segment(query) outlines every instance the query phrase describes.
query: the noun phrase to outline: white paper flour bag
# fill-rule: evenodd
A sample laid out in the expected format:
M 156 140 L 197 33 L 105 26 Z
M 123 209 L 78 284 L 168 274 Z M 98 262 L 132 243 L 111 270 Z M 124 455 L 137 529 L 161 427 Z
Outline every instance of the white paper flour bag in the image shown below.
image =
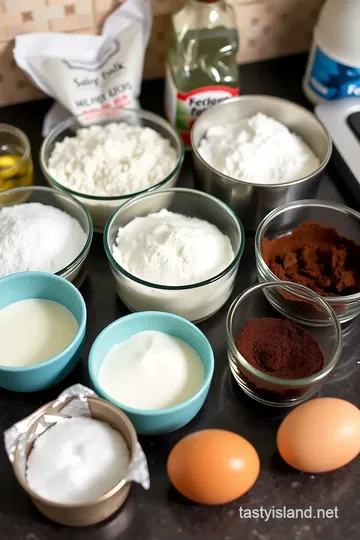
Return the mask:
M 44 135 L 69 113 L 74 115 L 89 114 L 95 109 L 113 107 L 138 107 L 137 99 L 140 93 L 145 52 L 151 31 L 151 9 L 147 0 L 127 0 L 108 17 L 104 24 L 102 35 L 71 34 L 59 33 L 37 33 L 20 35 L 16 37 L 14 52 L 15 61 L 41 90 L 56 100 L 62 107 L 55 105 L 48 114 L 43 127 Z M 65 113 L 63 107 L 70 112 Z

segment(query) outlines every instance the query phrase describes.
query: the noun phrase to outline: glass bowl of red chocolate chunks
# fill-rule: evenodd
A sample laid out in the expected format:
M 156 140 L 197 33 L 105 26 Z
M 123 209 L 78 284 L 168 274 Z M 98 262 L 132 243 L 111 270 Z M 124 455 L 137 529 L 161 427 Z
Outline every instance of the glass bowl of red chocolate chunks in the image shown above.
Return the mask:
M 260 282 L 267 281 L 277 282 L 283 280 L 304 285 L 314 291 L 329 303 L 342 323 L 349 321 L 360 313 L 360 213 L 345 206 L 331 202 L 311 200 L 303 200 L 284 205 L 269 213 L 259 225 L 255 239 L 255 250 L 258 278 Z M 305 309 L 300 299 L 297 303 L 289 302 L 285 296 L 279 299 L 278 305 L 272 301 L 271 295 L 267 295 L 274 307 L 289 314 L 300 322 L 318 326 L 326 323 L 317 310 Z

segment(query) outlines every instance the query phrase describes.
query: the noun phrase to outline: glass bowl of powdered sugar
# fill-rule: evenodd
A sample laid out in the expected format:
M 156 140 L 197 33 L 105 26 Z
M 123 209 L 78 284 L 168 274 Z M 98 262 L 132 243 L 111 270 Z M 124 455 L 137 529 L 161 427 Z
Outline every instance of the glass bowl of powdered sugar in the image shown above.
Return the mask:
M 198 322 L 211 316 L 223 306 L 230 296 L 233 289 L 237 271 L 244 248 L 245 240 L 241 222 L 228 206 L 217 198 L 195 190 L 182 188 L 174 188 L 151 193 L 131 200 L 114 213 L 107 223 L 104 233 L 104 247 L 114 276 L 119 297 L 131 311 L 164 311 L 179 315 L 193 322 Z
M 93 220 L 95 231 L 102 232 L 108 219 L 115 209 L 131 198 L 161 188 L 175 186 L 183 163 L 184 151 L 181 139 L 175 129 L 165 120 L 153 113 L 141 110 L 111 108 L 71 117 L 59 124 L 44 141 L 40 153 L 40 162 L 44 175 L 51 186 L 74 196 L 88 209 Z
M 82 284 L 86 276 L 87 268 L 86 260 L 89 253 L 93 235 L 93 227 L 91 218 L 88 212 L 81 203 L 69 195 L 47 187 L 32 186 L 11 189 L 0 193 L 0 278 L 17 272 L 40 271 L 56 274 L 68 280 L 78 287 Z

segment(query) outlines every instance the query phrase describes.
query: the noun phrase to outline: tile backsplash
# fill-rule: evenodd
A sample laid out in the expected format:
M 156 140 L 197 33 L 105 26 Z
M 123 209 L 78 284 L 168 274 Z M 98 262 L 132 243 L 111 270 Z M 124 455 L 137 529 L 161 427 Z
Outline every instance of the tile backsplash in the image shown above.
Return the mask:
M 99 33 L 106 16 L 120 4 L 122 0 L 0 0 L 0 105 L 40 98 L 43 94 L 34 86 L 15 64 L 12 53 L 14 36 L 21 33 L 50 31 L 80 33 Z M 239 63 L 251 62 L 308 50 L 311 42 L 313 28 L 324 0 L 228 0 L 235 10 L 240 39 L 240 49 L 238 55 Z M 163 76 L 171 12 L 183 4 L 183 0 L 150 0 L 154 16 L 152 33 L 146 55 L 144 77 L 148 79 Z

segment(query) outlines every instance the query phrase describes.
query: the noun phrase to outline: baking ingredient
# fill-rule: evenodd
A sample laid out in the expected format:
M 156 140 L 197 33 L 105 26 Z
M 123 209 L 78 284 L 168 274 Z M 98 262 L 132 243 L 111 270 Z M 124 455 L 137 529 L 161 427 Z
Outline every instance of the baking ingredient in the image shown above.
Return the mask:
M 147 0 L 126 0 L 104 19 L 101 35 L 76 33 L 44 32 L 26 33 L 15 38 L 14 58 L 17 64 L 42 91 L 57 101 L 45 118 L 44 136 L 67 114 L 82 115 L 80 122 L 85 122 L 93 119 L 93 114 L 100 109 L 105 112 L 114 107 L 128 107 L 137 108 L 141 87 L 144 57 L 151 30 L 151 8 Z M 78 29 L 82 25 L 76 17 L 92 17 L 86 14 L 86 8 L 77 8 L 75 25 Z M 101 8 L 106 11 L 106 6 L 101 1 Z M 82 3 L 89 6 L 89 2 Z
M 236 340 L 237 349 L 247 362 L 257 369 L 274 377 L 286 379 L 297 379 L 311 376 L 320 371 L 324 366 L 324 355 L 318 343 L 313 336 L 298 324 L 286 319 L 268 318 L 256 318 L 247 322 L 242 329 Z
M 186 146 L 190 146 L 190 132 L 192 124 L 205 109 L 228 98 L 239 94 L 239 69 L 236 58 L 238 47 L 238 38 L 235 15 L 231 6 L 222 2 L 212 2 L 210 7 L 208 1 L 200 0 L 195 2 L 189 1 L 172 15 L 171 26 L 171 36 L 166 74 L 165 106 L 167 115 L 182 137 Z
M 154 284 L 169 286 L 188 285 L 204 281 L 221 273 L 235 258 L 229 238 L 225 235 L 214 225 L 206 221 L 180 214 L 176 214 L 163 209 L 159 212 L 143 217 L 138 217 L 119 229 L 113 251 L 113 255 L 120 266 L 133 275 Z
M 360 97 L 360 36 L 358 24 L 360 17 L 360 3 L 356 0 L 341 2 L 337 0 L 327 0 L 322 9 L 314 31 L 314 38 L 303 83 L 304 92 L 310 101 L 315 104 L 324 101 L 348 97 Z
M 98 378 L 100 385 L 106 393 L 121 404 L 138 409 L 153 410 L 171 407 L 180 404 L 195 395 L 204 381 L 204 369 L 201 359 L 194 349 L 182 340 L 167 334 L 156 331 L 144 331 L 138 333 L 114 346 L 110 350 L 106 355 L 100 367 Z
M 142 311 L 155 310 L 173 313 L 193 321 L 198 322 L 212 315 L 222 307 L 231 294 L 233 287 L 244 241 L 239 230 L 239 240 L 234 238 L 236 251 L 235 255 L 229 238 L 215 226 L 203 220 L 173 213 L 164 209 L 157 213 L 136 218 L 119 229 L 114 245 L 108 247 L 114 257 L 108 257 L 116 280 L 117 291 L 123 303 L 133 311 Z M 125 275 L 125 271 L 135 278 L 131 279 Z M 173 198 L 165 193 L 165 200 Z M 120 270 L 114 262 L 114 258 L 121 268 Z
M 130 453 L 126 442 L 120 433 L 116 431 L 107 424 L 93 418 L 73 417 L 58 422 L 37 438 L 28 457 L 26 476 L 29 486 L 40 496 L 53 502 L 68 504 L 79 504 L 96 499 L 110 490 L 126 477 L 130 461 Z
M 344 400 L 336 398 L 320 398 L 311 400 L 299 406 L 288 414 L 279 427 L 277 435 L 277 445 L 279 453 L 288 464 L 298 470 L 309 473 L 316 473 L 327 472 L 342 467 L 357 457 L 360 451 L 360 411 L 356 406 Z
M 0 192 L 4 190 L 11 189 L 17 187 L 23 187 L 31 185 L 33 182 L 33 167 L 30 155 L 22 159 L 24 152 L 15 145 L 3 144 L 0 143 Z
M 334 228 L 311 221 L 304 221 L 288 234 L 270 239 L 264 238 L 261 245 L 263 259 L 271 271 L 280 279 L 295 282 L 306 286 L 323 296 L 344 296 L 360 292 L 360 245 L 349 239 L 340 235 Z
M 62 352 L 71 342 L 77 333 L 79 325 L 70 310 L 57 302 L 38 298 L 18 301 L 8 305 L 0 310 L 0 366 L 21 367 L 31 366 L 45 361 Z
M 103 126 L 95 125 L 77 130 L 76 137 L 66 137 L 60 142 L 56 143 L 48 162 L 49 173 L 60 184 L 77 192 L 95 196 L 121 196 L 139 192 L 147 189 L 159 183 L 172 173 L 178 161 L 176 150 L 172 147 L 170 141 L 151 128 L 138 125 L 131 125 L 124 122 L 112 122 Z
M 43 271 L 55 273 L 63 269 L 68 265 L 80 254 L 86 242 L 86 235 L 78 221 L 63 211 L 55 207 L 34 202 L 0 208 L 0 277 L 17 272 L 30 271 Z
M 314 173 L 320 165 L 320 161 L 300 137 L 293 133 L 284 125 L 276 120 L 261 113 L 240 122 L 212 127 L 208 129 L 198 148 L 200 155 L 208 164 L 221 173 L 241 181 L 256 184 L 279 184 L 294 181 Z
M 260 470 L 260 463 L 258 455 L 253 446 L 245 439 L 239 435 L 229 431 L 217 429 L 209 429 L 196 432 L 185 437 L 176 444 L 169 455 L 167 463 L 167 473 L 172 484 L 183 496 L 197 503 L 209 505 L 224 504 L 238 498 L 247 492 L 256 481 Z

